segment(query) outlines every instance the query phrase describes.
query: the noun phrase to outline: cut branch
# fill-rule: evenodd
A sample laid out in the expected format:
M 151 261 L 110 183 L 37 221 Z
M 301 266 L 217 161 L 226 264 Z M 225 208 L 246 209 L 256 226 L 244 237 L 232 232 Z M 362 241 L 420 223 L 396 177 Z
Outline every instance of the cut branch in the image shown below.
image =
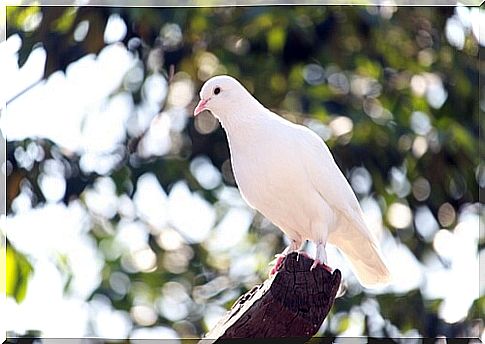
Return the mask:
M 240 297 L 233 306 L 212 330 L 207 333 L 202 343 L 222 343 L 227 339 L 240 338 L 292 338 L 292 343 L 305 342 L 316 334 L 332 306 L 341 281 L 341 274 L 338 269 L 331 273 L 320 266 L 310 271 L 313 260 L 303 255 L 299 255 L 295 252 L 288 255 L 284 260 L 281 267 L 277 273 L 262 284 L 254 287 L 248 292 Z

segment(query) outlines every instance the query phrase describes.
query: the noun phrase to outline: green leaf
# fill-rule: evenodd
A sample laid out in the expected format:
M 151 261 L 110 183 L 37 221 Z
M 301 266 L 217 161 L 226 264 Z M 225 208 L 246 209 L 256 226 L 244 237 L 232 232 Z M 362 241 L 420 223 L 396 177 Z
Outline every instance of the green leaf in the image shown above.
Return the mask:
M 341 320 L 337 330 L 337 333 L 342 333 L 347 330 L 350 324 L 350 317 L 348 316 L 343 316 Z
M 13 296 L 18 303 L 22 302 L 25 297 L 27 289 L 28 283 L 29 278 L 33 270 L 31 265 L 25 257 L 17 251 L 12 248 L 9 244 L 6 251 L 6 268 L 7 272 L 6 291 L 7 296 Z
M 269 31 L 267 37 L 267 41 L 268 47 L 271 52 L 276 53 L 282 51 L 286 38 L 286 33 L 283 29 L 282 27 L 275 27 Z
M 0 293 L 2 294 L 6 294 L 7 281 L 6 277 L 6 251 L 3 244 L 0 244 Z M 2 235 L 0 232 L 0 240 L 4 240 Z
M 76 16 L 77 9 L 73 7 L 66 9 L 61 17 L 60 17 L 52 23 L 53 29 L 56 31 L 64 33 L 68 32 L 71 28 L 75 20 Z

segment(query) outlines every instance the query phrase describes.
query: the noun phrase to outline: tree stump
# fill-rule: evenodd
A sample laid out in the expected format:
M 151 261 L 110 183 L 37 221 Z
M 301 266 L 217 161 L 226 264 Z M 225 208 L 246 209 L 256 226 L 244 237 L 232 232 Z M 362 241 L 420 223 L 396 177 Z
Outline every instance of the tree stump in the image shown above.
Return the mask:
M 242 338 L 252 339 L 257 338 L 278 338 L 277 343 L 282 343 L 282 338 L 290 339 L 290 343 L 304 343 L 316 334 L 332 306 L 341 281 L 341 274 L 338 269 L 331 273 L 320 266 L 310 271 L 313 260 L 304 255 L 293 252 L 286 257 L 277 273 L 262 284 L 254 287 L 248 292 L 240 297 L 232 307 L 213 329 L 209 331 L 201 342 L 205 344 L 226 342 L 230 339 L 240 338 L 235 342 L 240 344 Z

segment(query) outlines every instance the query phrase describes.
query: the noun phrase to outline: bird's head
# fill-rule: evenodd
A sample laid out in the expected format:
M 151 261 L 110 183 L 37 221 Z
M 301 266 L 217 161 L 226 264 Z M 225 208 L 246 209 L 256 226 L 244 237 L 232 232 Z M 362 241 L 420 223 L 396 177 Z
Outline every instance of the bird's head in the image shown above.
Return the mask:
M 245 88 L 235 78 L 225 75 L 220 75 L 211 78 L 205 82 L 200 92 L 200 100 L 195 109 L 194 110 L 194 117 L 204 110 L 208 110 L 216 117 L 220 120 L 230 115 L 234 115 L 238 110 L 247 106 L 254 102 L 259 104 Z

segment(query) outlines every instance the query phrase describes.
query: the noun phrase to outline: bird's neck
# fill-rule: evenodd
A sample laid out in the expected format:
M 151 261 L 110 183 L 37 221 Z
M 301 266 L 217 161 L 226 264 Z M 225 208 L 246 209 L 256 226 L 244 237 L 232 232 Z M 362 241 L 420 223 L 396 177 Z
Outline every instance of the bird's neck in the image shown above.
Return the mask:
M 263 105 L 256 101 L 242 104 L 240 103 L 234 103 L 217 116 L 222 126 L 230 137 L 235 136 L 250 135 L 251 133 L 263 119 L 268 110 Z

